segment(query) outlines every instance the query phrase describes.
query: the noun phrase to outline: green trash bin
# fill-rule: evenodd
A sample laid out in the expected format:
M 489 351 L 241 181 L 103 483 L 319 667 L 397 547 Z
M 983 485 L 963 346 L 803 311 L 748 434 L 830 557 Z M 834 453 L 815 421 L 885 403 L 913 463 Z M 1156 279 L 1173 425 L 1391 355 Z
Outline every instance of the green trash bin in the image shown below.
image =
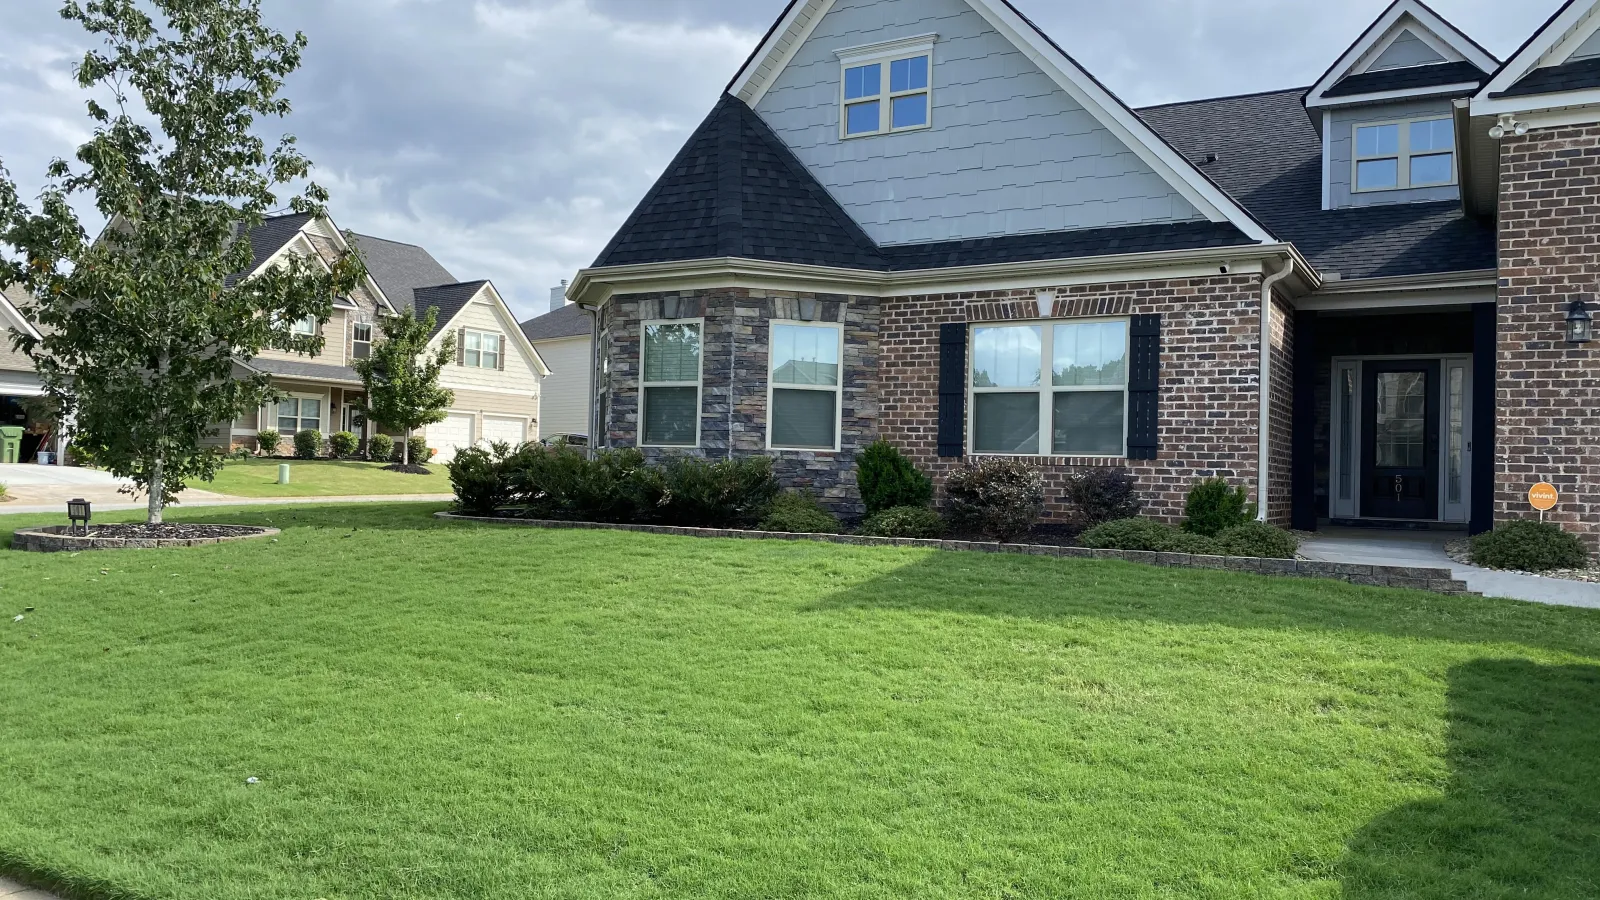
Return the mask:
M 0 464 L 15 464 L 19 462 L 21 439 L 24 433 L 24 428 L 17 426 L 2 426 L 0 430 Z

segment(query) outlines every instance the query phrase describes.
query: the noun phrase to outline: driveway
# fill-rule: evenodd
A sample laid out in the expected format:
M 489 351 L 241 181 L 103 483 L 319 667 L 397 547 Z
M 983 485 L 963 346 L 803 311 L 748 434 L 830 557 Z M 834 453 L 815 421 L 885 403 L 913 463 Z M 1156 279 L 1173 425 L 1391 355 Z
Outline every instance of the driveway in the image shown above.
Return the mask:
M 1450 568 L 1455 578 L 1465 581 L 1471 590 L 1485 595 L 1558 605 L 1600 608 L 1600 584 L 1509 573 L 1456 563 L 1445 552 L 1445 543 L 1458 538 L 1459 534 L 1422 531 L 1396 531 L 1372 529 L 1327 528 L 1301 545 L 1300 553 L 1308 559 L 1333 562 Z
M 29 464 L 0 465 L 0 484 L 5 484 L 10 501 L 0 506 L 0 512 L 25 511 L 24 507 L 61 508 L 68 500 L 80 498 L 88 500 L 97 507 L 106 508 L 134 503 L 134 498 L 123 489 L 132 487 L 132 482 L 95 469 L 59 466 L 45 466 Z M 191 489 L 180 494 L 183 500 L 192 504 L 200 501 L 226 499 L 226 495 Z

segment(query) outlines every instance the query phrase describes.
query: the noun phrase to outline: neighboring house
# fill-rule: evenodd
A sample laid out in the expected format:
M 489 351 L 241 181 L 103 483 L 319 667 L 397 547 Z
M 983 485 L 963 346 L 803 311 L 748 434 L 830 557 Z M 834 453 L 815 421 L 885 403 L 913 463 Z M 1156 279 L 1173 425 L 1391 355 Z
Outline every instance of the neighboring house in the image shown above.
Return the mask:
M 555 310 L 521 323 L 521 330 L 552 371 L 542 382 L 540 394 L 539 438 L 557 435 L 588 434 L 590 430 L 589 411 L 594 363 L 592 334 L 593 317 L 576 304 L 566 304 Z
M 770 453 L 784 483 L 813 488 L 842 511 L 859 512 L 852 459 L 867 442 L 885 436 L 940 480 L 975 457 L 1021 458 L 1045 471 L 1050 515 L 1060 515 L 1064 479 L 1092 467 L 1123 466 L 1136 476 L 1148 512 L 1173 520 L 1195 479 L 1216 474 L 1248 487 L 1263 519 L 1309 529 L 1329 520 L 1456 523 L 1479 530 L 1527 512 L 1526 489 L 1546 477 L 1565 494 L 1551 518 L 1600 539 L 1600 416 L 1590 395 L 1600 376 L 1600 352 L 1564 337 L 1574 301 L 1592 301 L 1599 272 L 1593 160 L 1600 156 L 1600 17 L 1592 0 L 1569 3 L 1504 65 L 1419 1 L 1397 0 L 1311 87 L 1131 110 L 1005 0 L 793 0 L 675 159 L 568 296 L 600 316 L 599 379 L 592 408 L 601 444 L 719 457 Z
M 285 398 L 237 421 L 219 439 L 235 445 L 255 446 L 258 430 L 277 429 L 286 445 L 297 431 L 315 429 L 325 434 L 350 430 L 364 440 L 378 430 L 362 418 L 356 405 L 364 396 L 360 377 L 350 364 L 369 355 L 373 342 L 381 339 L 381 318 L 411 309 L 421 317 L 433 308 L 438 313 L 433 347 L 449 333 L 457 337 L 456 361 L 443 372 L 440 382 L 456 396 L 446 421 L 423 429 L 436 462 L 448 462 L 457 450 L 483 440 L 524 440 L 535 433 L 540 379 L 547 368 L 522 336 L 508 307 L 490 281 L 459 282 L 421 247 L 365 236 L 355 236 L 355 247 L 365 259 L 369 276 L 360 288 L 336 304 L 331 319 L 320 325 L 309 319 L 293 326 L 305 333 L 320 332 L 326 341 L 322 353 L 312 357 L 270 349 L 241 366 L 248 370 L 268 373 Z M 347 246 L 345 237 L 329 220 L 293 214 L 271 218 L 250 234 L 256 263 L 249 275 L 267 269 L 287 254 L 316 255 L 329 260 Z
M 43 395 L 43 387 L 30 358 L 12 347 L 12 330 L 38 336 L 37 328 L 19 311 L 24 297 L 21 287 L 9 286 L 0 291 L 0 426 L 17 426 L 28 428 L 30 432 L 48 430 L 41 427 L 42 423 L 33 422 L 25 401 Z M 23 442 L 23 455 L 19 461 L 33 461 L 30 452 L 38 448 L 41 438 L 36 436 Z M 58 440 L 56 448 L 44 447 L 59 450 L 62 442 Z

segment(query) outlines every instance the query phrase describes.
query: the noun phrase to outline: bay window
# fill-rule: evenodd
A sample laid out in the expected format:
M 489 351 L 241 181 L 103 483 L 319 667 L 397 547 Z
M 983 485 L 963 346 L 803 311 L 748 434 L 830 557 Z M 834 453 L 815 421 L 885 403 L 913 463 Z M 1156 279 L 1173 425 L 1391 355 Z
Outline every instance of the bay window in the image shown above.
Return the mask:
M 644 322 L 641 346 L 641 404 L 639 443 L 645 446 L 670 447 L 693 447 L 699 444 L 701 375 L 702 371 L 702 323 L 698 321 Z
M 841 363 L 843 330 L 838 325 L 774 321 L 770 328 L 768 419 L 768 449 L 836 451 L 839 447 L 842 378 Z
M 1128 348 L 1128 322 L 1120 319 L 1009 325 L 979 325 L 972 329 L 970 385 L 970 450 L 976 454 L 1041 455 L 1092 457 L 1126 456 Z

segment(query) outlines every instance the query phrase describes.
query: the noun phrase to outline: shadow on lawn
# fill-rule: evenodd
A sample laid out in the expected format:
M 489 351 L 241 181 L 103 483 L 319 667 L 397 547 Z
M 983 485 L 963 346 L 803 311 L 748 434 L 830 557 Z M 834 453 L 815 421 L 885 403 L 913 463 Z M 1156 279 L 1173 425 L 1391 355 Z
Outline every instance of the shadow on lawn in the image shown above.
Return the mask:
M 1357 900 L 1484 897 L 1569 898 L 1600 897 L 1600 666 L 1543 666 L 1525 661 L 1480 659 L 1452 668 L 1449 674 L 1449 760 L 1453 774 L 1443 797 L 1402 806 L 1369 823 L 1351 842 L 1339 870 L 1346 898 Z
M 1402 638 L 1477 643 L 1513 643 L 1600 658 L 1600 611 L 1356 586 L 1329 580 L 1250 575 L 1221 571 L 1164 568 L 1109 560 L 1070 560 L 1026 556 L 936 552 L 853 588 L 818 600 L 813 609 L 901 609 L 1054 621 L 1081 617 L 1254 629 L 1374 633 Z

